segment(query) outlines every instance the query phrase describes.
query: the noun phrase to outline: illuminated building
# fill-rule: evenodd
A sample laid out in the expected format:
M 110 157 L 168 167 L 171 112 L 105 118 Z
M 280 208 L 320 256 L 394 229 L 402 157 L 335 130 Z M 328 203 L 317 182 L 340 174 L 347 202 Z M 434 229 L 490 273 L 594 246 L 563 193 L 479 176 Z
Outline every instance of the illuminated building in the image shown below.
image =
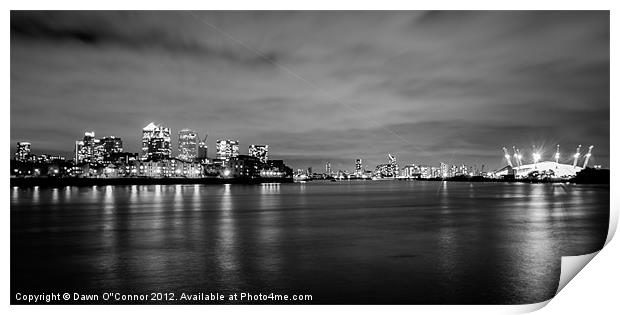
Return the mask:
M 168 159 L 164 160 L 134 161 L 131 173 L 134 175 L 142 177 L 182 177 L 193 178 L 202 177 L 203 171 L 203 167 L 201 164 L 193 162 L 189 162 L 178 159 Z M 137 170 L 134 174 L 133 169 Z
M 16 152 L 14 158 L 14 159 L 18 161 L 25 162 L 32 160 L 34 157 L 31 152 L 31 144 L 30 142 L 20 141 L 21 142 L 17 142 Z
M 125 164 L 138 160 L 138 153 L 120 152 L 116 153 L 114 153 L 106 154 L 103 161 L 104 164 L 108 164 L 112 163 L 117 164 Z
M 188 129 L 184 129 L 179 132 L 179 137 L 178 148 L 179 152 L 178 159 L 185 161 L 194 161 L 198 155 L 197 148 L 197 134 L 193 131 Z
M 283 160 L 269 160 L 266 165 L 263 165 L 263 167 L 260 171 L 260 177 L 265 178 L 276 178 L 291 177 L 293 172 L 291 168 L 290 168 L 285 165 Z
M 45 154 L 41 154 L 37 159 L 38 162 L 41 163 L 48 163 L 63 162 L 65 161 L 65 157 L 64 156 Z
M 355 160 L 355 173 L 359 175 L 362 173 L 362 159 L 359 158 Z
M 205 135 L 204 139 L 203 139 L 198 143 L 197 160 L 201 163 L 207 163 L 208 161 L 208 154 L 207 139 L 208 135 Z
M 440 168 L 439 166 L 440 172 L 440 177 L 444 178 L 448 177 L 448 173 L 449 171 L 448 166 L 447 164 L 442 162 L 441 164 L 440 162 Z
M 388 163 L 384 164 L 380 164 L 376 166 L 375 171 L 375 176 L 379 178 L 394 178 L 398 176 L 399 174 L 399 168 L 395 158 L 392 154 L 388 154 Z
M 420 178 L 421 176 L 421 171 L 420 167 L 414 164 L 410 165 L 407 165 L 402 168 L 402 174 L 404 177 L 411 178 Z
M 89 163 L 93 161 L 93 158 L 95 134 L 92 130 L 84 133 L 83 139 L 75 142 L 74 153 L 74 157 L 75 163 Z
M 330 162 L 326 162 L 325 167 L 325 171 L 327 175 L 331 175 L 331 166 Z
M 259 171 L 261 162 L 257 157 L 246 155 L 238 155 L 239 156 L 229 159 L 228 168 L 223 169 L 225 173 L 228 169 L 227 176 L 224 172 L 225 177 L 236 177 L 251 178 L 255 178 L 259 176 Z
M 222 160 L 226 162 L 235 157 L 239 156 L 239 141 L 234 140 L 225 139 L 227 140 L 217 140 L 216 145 L 216 158 Z
M 106 155 L 114 153 L 119 153 L 123 152 L 123 145 L 121 137 L 109 136 L 101 139 L 101 140 L 103 147 L 104 152 Z
M 250 144 L 248 151 L 248 155 L 258 158 L 258 160 L 262 163 L 266 163 L 268 159 L 268 145 L 264 145 L 255 144 L 251 145 Z
M 99 139 L 94 139 L 93 144 L 93 156 L 91 162 L 99 163 L 103 163 L 105 155 L 106 155 L 103 141 Z
M 397 170 L 392 163 L 387 163 L 385 164 L 380 164 L 376 166 L 375 171 L 375 175 L 376 177 L 385 178 L 395 177 L 398 175 Z
M 80 149 L 76 154 L 77 160 L 76 158 L 77 163 L 89 163 L 94 162 L 94 160 L 95 132 L 93 131 L 89 131 L 84 133 L 83 141 L 76 142 L 76 150 Z
M 161 160 L 170 158 L 171 154 L 171 146 L 170 129 L 166 128 L 161 125 L 155 125 L 153 122 L 143 128 L 142 145 L 142 153 L 141 160 Z
M 76 164 L 83 163 L 86 158 L 86 157 L 84 153 L 84 142 L 80 140 L 76 141 L 75 140 L 74 153 L 74 161 Z

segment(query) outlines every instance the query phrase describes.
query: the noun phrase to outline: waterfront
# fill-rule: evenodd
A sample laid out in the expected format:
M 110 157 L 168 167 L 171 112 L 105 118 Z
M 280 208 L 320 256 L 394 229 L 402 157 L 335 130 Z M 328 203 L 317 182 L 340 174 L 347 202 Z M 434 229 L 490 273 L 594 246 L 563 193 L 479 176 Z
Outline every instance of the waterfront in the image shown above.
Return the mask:
M 609 185 L 393 181 L 363 182 L 316 182 L 296 184 L 227 185 L 144 185 L 46 188 L 11 188 L 11 282 L 12 300 L 17 292 L 74 292 L 95 293 L 112 291 L 127 293 L 171 292 L 197 293 L 201 292 L 311 294 L 315 304 L 343 303 L 500 304 L 533 303 L 551 298 L 556 291 L 560 269 L 560 256 L 586 254 L 600 249 L 605 241 L 609 214 Z

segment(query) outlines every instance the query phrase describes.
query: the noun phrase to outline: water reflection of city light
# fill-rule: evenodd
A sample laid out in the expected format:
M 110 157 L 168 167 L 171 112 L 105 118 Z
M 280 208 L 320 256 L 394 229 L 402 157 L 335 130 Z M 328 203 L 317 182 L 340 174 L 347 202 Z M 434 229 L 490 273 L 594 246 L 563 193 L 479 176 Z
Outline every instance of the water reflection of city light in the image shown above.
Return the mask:
M 105 188 L 104 200 L 103 202 L 104 208 L 104 212 L 105 214 L 109 214 L 113 213 L 115 200 L 114 199 L 113 187 L 110 185 L 106 185 Z
M 193 186 L 192 203 L 192 210 L 196 211 L 200 211 L 202 209 L 201 187 L 200 185 L 196 184 Z M 205 188 L 202 192 L 206 195 L 206 190 Z
M 236 271 L 240 268 L 237 255 L 237 241 L 235 219 L 233 212 L 234 205 L 231 193 L 231 188 L 230 184 L 225 184 L 221 197 L 219 222 L 217 225 L 217 249 L 215 250 L 218 267 L 221 272 L 222 279 L 231 279 L 234 281 L 239 281 L 239 275 Z
M 280 185 L 268 184 L 262 184 L 260 188 L 258 207 L 259 215 L 258 219 L 260 223 L 255 227 L 257 228 L 258 240 L 257 245 L 260 253 L 264 253 L 257 258 L 257 266 L 262 272 L 277 273 L 281 271 L 282 259 L 282 254 L 278 246 L 281 242 L 280 222 L 282 213 L 281 208 L 281 202 Z
M 36 204 L 39 202 L 40 193 L 39 188 L 39 186 L 35 186 L 34 185 L 33 190 L 32 202 Z
M 52 194 L 51 199 L 52 203 L 57 204 L 59 200 L 59 189 L 57 188 L 53 188 L 52 190 Z
M 11 203 L 13 203 L 15 204 L 19 203 L 19 191 L 18 187 L 14 186 L 11 191 Z

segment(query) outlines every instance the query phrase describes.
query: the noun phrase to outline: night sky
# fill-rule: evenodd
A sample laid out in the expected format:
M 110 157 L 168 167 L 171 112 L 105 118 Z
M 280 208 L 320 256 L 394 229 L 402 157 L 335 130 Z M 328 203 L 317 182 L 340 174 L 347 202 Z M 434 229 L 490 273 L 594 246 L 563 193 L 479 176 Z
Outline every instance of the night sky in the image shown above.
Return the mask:
M 539 12 L 384 12 L 182 12 L 11 12 L 11 151 L 19 140 L 31 141 L 35 153 L 61 153 L 71 157 L 74 141 L 82 137 L 85 130 L 94 130 L 98 137 L 113 135 L 122 137 L 126 151 L 139 152 L 141 129 L 152 121 L 172 128 L 175 156 L 178 130 L 190 127 L 202 136 L 208 132 L 209 157 L 215 156 L 214 141 L 221 138 L 239 139 L 242 154 L 246 154 L 248 144 L 265 143 L 270 145 L 270 157 L 284 159 L 291 167 L 323 169 L 325 161 L 331 161 L 333 169 L 353 169 L 355 158 L 363 158 L 368 169 L 386 161 L 387 152 L 395 155 L 400 163 L 486 165 L 486 170 L 503 166 L 501 147 L 517 145 L 529 159 L 534 144 L 543 152 L 543 159 L 550 159 L 559 142 L 567 162 L 578 144 L 595 146 L 591 163 L 609 166 L 610 118 L 609 12 Z

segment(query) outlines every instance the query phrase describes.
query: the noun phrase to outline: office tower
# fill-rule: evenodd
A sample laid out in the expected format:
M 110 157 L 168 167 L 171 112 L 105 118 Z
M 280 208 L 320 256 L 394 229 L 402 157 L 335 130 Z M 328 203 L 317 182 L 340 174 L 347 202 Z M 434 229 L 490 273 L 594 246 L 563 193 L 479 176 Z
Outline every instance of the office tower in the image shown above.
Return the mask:
M 83 149 L 83 153 L 85 156 L 87 162 L 92 162 L 94 161 L 95 139 L 95 132 L 93 131 L 88 131 L 84 133 L 83 141 L 84 143 Z
M 267 145 L 254 144 L 249 146 L 248 153 L 251 156 L 258 158 L 258 160 L 262 163 L 267 163 L 268 157 L 268 145 Z
M 193 131 L 188 129 L 184 129 L 179 132 L 178 148 L 179 152 L 178 157 L 180 160 L 187 161 L 194 161 L 198 155 L 197 148 L 197 134 Z
M 217 140 L 216 147 L 216 158 L 221 160 L 228 161 L 232 158 L 237 157 L 239 152 L 239 145 L 238 141 L 234 140 L 224 139 L 226 140 Z
M 360 173 L 362 169 L 362 159 L 359 159 L 359 158 L 355 160 L 355 167 L 356 173 Z
M 123 152 L 123 148 L 122 139 L 119 137 L 112 136 L 108 136 L 101 139 L 101 140 L 105 154 L 119 153 Z
M 207 139 L 208 135 L 204 135 L 206 136 L 198 143 L 198 147 L 197 158 L 200 163 L 206 162 L 208 155 Z
M 331 166 L 330 162 L 326 162 L 325 167 L 325 171 L 327 175 L 331 175 Z
M 20 141 L 21 142 L 17 142 L 16 152 L 14 158 L 15 160 L 25 162 L 31 159 L 32 154 L 31 153 L 31 144 L 30 142 Z
M 103 163 L 105 155 L 106 155 L 104 146 L 104 142 L 100 139 L 94 139 L 93 142 L 93 153 L 92 157 L 91 162 L 99 163 Z
M 78 141 L 75 141 L 74 152 L 74 159 L 75 163 L 83 163 L 86 157 L 84 154 L 83 149 L 84 145 L 84 141 L 80 140 L 76 140 Z
M 170 158 L 171 152 L 171 146 L 170 129 L 166 128 L 161 125 L 156 125 L 152 121 L 150 124 L 143 128 L 142 145 L 142 153 L 141 160 L 161 160 Z
M 95 131 L 86 131 L 83 138 L 84 139 L 75 141 L 74 152 L 74 161 L 77 163 L 90 163 L 95 162 L 95 155 L 96 145 L 100 144 L 98 139 L 95 139 Z

